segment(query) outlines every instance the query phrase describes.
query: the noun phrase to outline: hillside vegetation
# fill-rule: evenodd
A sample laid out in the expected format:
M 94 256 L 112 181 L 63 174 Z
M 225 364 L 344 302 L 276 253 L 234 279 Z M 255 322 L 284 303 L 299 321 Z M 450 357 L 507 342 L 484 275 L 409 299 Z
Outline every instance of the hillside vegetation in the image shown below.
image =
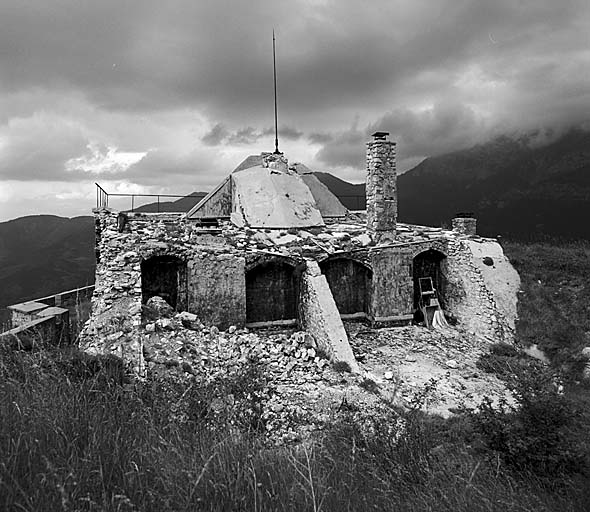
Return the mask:
M 94 283 L 94 219 L 90 217 L 76 217 L 71 219 L 48 215 L 35 215 L 0 223 L 0 308 L 16 302 L 37 298 Z
M 276 447 L 264 433 L 265 367 L 252 359 L 237 374 L 220 374 L 212 380 L 179 381 L 165 374 L 140 382 L 129 382 L 118 359 L 86 356 L 72 349 L 49 349 L 31 353 L 2 350 L 0 358 L 0 510 L 81 510 L 144 511 L 234 510 L 335 511 L 347 510 L 470 511 L 587 511 L 590 505 L 589 440 L 590 425 L 588 387 L 574 383 L 579 376 L 569 362 L 589 322 L 582 318 L 583 304 L 571 299 L 588 297 L 590 287 L 584 280 L 588 262 L 588 244 L 577 244 L 561 247 L 539 244 L 533 246 L 510 242 L 504 246 L 522 274 L 523 282 L 518 333 L 523 342 L 535 342 L 549 352 L 556 364 L 546 367 L 509 347 L 494 347 L 481 368 L 500 374 L 514 392 L 521 409 L 515 412 L 508 404 L 484 403 L 479 409 L 459 411 L 449 420 L 422 414 L 419 409 L 427 388 L 406 411 L 391 409 L 369 430 L 357 420 L 354 407 L 345 401 L 329 426 L 310 444 Z M 231 405 L 220 406 L 219 396 L 233 396 Z M 563 393 L 554 380 L 559 372 L 565 384 Z

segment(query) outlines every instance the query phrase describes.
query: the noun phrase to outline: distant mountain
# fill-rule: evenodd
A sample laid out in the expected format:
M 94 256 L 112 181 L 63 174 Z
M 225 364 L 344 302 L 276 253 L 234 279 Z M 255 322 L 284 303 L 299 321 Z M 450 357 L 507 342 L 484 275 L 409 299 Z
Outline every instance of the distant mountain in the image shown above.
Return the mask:
M 487 143 L 464 150 L 428 158 L 411 170 L 397 177 L 399 219 L 404 222 L 438 226 L 450 224 L 450 220 L 458 212 L 473 211 L 478 219 L 478 231 L 486 236 L 509 235 L 523 239 L 547 235 L 568 238 L 590 238 L 590 131 L 572 130 L 553 142 L 541 147 L 531 145 L 529 137 L 512 138 L 504 136 Z M 326 173 L 315 173 L 336 195 L 353 190 L 342 186 L 342 181 Z M 348 185 L 359 195 L 364 195 L 364 185 Z
M 159 202 L 150 203 L 134 209 L 135 212 L 153 213 L 158 212 L 186 212 L 188 211 L 207 195 L 207 192 L 193 192 L 186 196 L 175 201 Z
M 85 216 L 70 219 L 49 215 L 37 215 L 24 217 L 6 222 L 0 223 L 0 307 L 21 301 L 40 297 L 93 283 L 95 262 L 94 249 L 94 218 Z
M 486 235 L 506 234 L 524 238 L 547 234 L 555 236 L 590 238 L 590 132 L 572 130 L 553 142 L 541 147 L 530 146 L 527 136 L 516 140 L 508 137 L 500 137 L 488 143 L 465 150 L 427 159 L 410 171 L 400 176 L 398 182 L 400 218 L 409 222 L 439 225 L 446 222 L 458 211 L 472 211 L 477 215 L 479 232 Z
M 328 187 L 333 194 L 337 196 L 345 207 L 351 210 L 360 210 L 365 209 L 365 184 L 352 184 L 341 179 L 329 173 L 321 172 L 314 172 L 313 174 L 323 183 Z

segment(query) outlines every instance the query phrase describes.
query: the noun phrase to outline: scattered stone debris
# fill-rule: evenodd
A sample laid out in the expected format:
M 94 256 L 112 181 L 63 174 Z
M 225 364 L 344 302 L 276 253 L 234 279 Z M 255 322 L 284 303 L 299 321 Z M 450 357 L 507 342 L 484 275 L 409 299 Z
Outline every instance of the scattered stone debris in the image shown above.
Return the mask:
M 146 371 L 153 376 L 174 376 L 181 380 L 196 378 L 202 383 L 235 374 L 252 360 L 262 366 L 267 384 L 264 393 L 263 417 L 268 438 L 279 444 L 299 441 L 324 428 L 344 406 L 368 417 L 375 411 L 420 407 L 429 412 L 447 417 L 463 405 L 474 408 L 485 395 L 495 398 L 508 395 L 501 381 L 477 370 L 475 363 L 482 352 L 488 349 L 489 342 L 456 330 L 441 332 L 415 326 L 397 328 L 371 329 L 360 323 L 345 322 L 353 350 L 359 361 L 359 372 L 353 373 L 330 362 L 318 348 L 314 339 L 309 333 L 291 328 L 274 328 L 253 330 L 231 326 L 224 331 L 204 326 L 186 312 L 181 312 L 170 318 L 159 318 L 142 326 L 133 333 L 140 341 Z M 188 318 L 192 326 L 185 326 Z

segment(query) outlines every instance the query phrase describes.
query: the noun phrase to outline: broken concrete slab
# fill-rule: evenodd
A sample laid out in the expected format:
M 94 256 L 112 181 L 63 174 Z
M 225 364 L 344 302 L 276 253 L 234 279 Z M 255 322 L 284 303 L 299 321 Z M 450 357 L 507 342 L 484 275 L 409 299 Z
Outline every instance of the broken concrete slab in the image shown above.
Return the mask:
M 303 272 L 300 308 L 302 326 L 315 338 L 318 348 L 326 353 L 331 361 L 347 363 L 353 372 L 360 372 L 359 367 L 353 353 L 337 307 L 325 276 L 321 273 L 318 263 L 308 259 L 305 271 Z

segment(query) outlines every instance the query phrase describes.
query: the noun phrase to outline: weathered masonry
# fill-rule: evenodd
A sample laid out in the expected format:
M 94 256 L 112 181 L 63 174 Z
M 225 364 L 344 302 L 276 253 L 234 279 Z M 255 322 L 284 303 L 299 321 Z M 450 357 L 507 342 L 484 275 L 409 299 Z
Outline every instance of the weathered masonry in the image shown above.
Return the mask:
M 214 325 L 222 329 L 234 326 L 298 325 L 309 331 L 327 354 L 356 366 L 341 319 L 360 319 L 379 326 L 410 322 L 418 316 L 419 278 L 430 278 L 447 319 L 493 341 L 512 338 L 519 280 L 496 241 L 475 235 L 475 219 L 465 216 L 453 222 L 454 230 L 406 225 L 397 220 L 395 146 L 384 132 L 377 132 L 367 146 L 367 212 L 350 212 L 303 164 L 290 164 L 282 154 L 265 153 L 249 157 L 189 212 L 182 214 L 125 213 L 103 207 L 95 209 L 97 266 L 92 318 L 85 329 L 86 343 L 98 350 L 106 349 L 133 358 L 141 356 L 142 305 L 155 295 L 164 298 L 175 310 L 193 312 L 206 325 Z M 127 327 L 122 329 L 101 320 L 116 310 Z

